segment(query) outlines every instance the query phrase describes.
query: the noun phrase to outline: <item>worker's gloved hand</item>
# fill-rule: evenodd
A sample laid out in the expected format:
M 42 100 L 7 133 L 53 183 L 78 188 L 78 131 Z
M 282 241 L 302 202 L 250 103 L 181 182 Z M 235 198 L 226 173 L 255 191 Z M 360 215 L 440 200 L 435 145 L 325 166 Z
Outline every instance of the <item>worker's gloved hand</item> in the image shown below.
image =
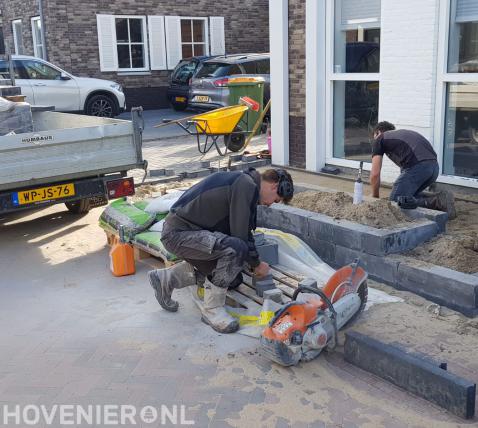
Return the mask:
M 270 269 L 269 265 L 265 262 L 260 262 L 260 263 L 254 270 L 254 275 L 258 278 L 262 278 L 268 275 Z

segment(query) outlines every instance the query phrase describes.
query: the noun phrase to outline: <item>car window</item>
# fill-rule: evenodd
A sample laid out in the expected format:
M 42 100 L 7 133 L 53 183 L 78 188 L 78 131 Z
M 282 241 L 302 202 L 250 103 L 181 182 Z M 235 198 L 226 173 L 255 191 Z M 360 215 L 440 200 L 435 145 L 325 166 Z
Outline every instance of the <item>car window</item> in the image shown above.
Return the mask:
M 245 62 L 241 64 L 244 69 L 246 74 L 257 74 L 256 65 L 256 61 L 253 61 L 249 62 Z
M 190 77 L 194 74 L 198 63 L 195 61 L 181 61 L 175 69 L 172 75 L 172 81 L 180 83 L 186 83 Z
M 62 73 L 56 69 L 45 64 L 39 61 L 31 60 L 23 60 L 19 62 L 23 65 L 23 66 L 29 79 L 38 79 L 53 80 L 60 79 Z
M 0 61 L 0 79 L 10 79 L 9 65 L 8 65 L 7 61 Z M 24 74 L 25 73 L 22 73 L 23 69 L 18 67 L 18 62 L 14 60 L 14 71 L 15 79 L 21 79 L 26 78 Z
M 260 74 L 270 74 L 270 60 L 268 59 L 263 59 L 265 60 L 261 60 L 257 61 L 257 73 Z
M 214 78 L 221 77 L 234 74 L 243 74 L 241 68 L 236 64 L 212 63 L 203 63 L 200 68 L 195 77 L 198 78 Z

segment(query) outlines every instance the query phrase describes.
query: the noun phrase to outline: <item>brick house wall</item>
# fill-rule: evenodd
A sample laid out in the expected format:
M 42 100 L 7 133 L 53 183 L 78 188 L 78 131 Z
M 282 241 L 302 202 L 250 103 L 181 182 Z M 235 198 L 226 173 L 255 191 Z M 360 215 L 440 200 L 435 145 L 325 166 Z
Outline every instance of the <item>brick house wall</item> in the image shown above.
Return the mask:
M 29 54 L 33 55 L 33 43 L 31 25 L 31 18 L 39 15 L 37 1 L 33 0 L 15 1 L 5 0 L 0 2 L 2 14 L 3 28 L 5 48 L 10 50 L 11 53 L 14 53 L 14 42 L 12 32 L 12 21 L 18 19 L 22 19 L 22 31 L 23 43 L 25 50 L 25 54 Z
M 291 166 L 305 168 L 305 95 L 306 91 L 305 76 L 305 1 L 301 0 L 289 0 L 289 4 L 288 8 L 289 12 L 289 162 Z
M 45 34 L 49 61 L 78 76 L 93 77 L 114 80 L 123 85 L 129 106 L 142 104 L 146 108 L 167 106 L 165 94 L 170 71 L 153 71 L 142 73 L 100 72 L 100 66 L 96 14 L 136 15 L 167 15 L 195 17 L 224 16 L 224 21 L 226 54 L 246 52 L 269 52 L 268 0 L 244 0 L 240 2 L 225 1 L 221 2 L 180 0 L 169 1 L 145 0 L 138 2 L 134 0 L 102 0 L 98 1 L 88 0 L 43 0 L 44 4 Z M 4 21 L 9 23 L 14 15 L 30 23 L 30 17 L 38 15 L 37 0 L 7 0 L 8 7 L 3 10 Z M 26 54 L 33 54 L 31 27 L 24 28 L 24 41 Z M 5 38 L 10 42 L 12 38 L 11 27 L 5 32 Z

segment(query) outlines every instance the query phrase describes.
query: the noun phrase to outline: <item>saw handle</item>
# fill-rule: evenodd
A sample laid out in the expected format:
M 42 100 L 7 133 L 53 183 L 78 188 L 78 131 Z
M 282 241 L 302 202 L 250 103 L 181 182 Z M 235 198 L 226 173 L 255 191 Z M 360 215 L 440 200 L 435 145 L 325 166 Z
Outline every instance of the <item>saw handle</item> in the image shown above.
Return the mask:
M 335 316 L 337 316 L 337 314 L 330 299 L 329 299 L 323 291 L 317 288 L 314 288 L 307 286 L 302 285 L 297 288 L 294 292 L 292 298 L 293 301 L 296 301 L 297 297 L 301 293 L 307 292 L 319 295 L 326 304 L 330 310 L 334 315 Z

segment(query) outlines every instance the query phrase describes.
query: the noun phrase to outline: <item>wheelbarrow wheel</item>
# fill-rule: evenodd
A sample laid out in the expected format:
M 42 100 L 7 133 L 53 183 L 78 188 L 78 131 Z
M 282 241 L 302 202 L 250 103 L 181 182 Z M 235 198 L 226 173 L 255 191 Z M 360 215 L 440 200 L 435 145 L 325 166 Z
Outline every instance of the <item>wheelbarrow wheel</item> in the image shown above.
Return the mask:
M 245 134 L 241 133 L 238 133 L 242 131 L 240 128 L 236 128 L 232 134 L 226 135 L 224 137 L 224 142 L 227 149 L 233 152 L 237 152 L 241 150 L 244 146 L 245 142 Z

